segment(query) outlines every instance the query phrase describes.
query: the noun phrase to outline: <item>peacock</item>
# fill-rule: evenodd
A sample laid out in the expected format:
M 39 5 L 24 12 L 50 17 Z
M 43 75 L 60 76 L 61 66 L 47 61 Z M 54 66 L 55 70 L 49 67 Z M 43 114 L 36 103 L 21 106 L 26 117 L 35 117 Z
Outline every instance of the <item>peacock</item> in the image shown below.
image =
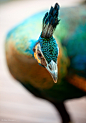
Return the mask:
M 81 97 L 86 95 L 86 5 L 82 5 L 75 7 L 60 8 L 59 4 L 57 3 L 56 3 L 53 8 L 52 5 L 49 11 L 50 12 L 43 11 L 33 15 L 25 20 L 10 31 L 9 31 L 7 35 L 5 44 L 6 58 L 7 63 L 9 70 L 14 78 L 20 82 L 24 87 L 36 97 L 45 99 L 52 103 L 60 114 L 62 119 L 62 123 L 67 123 L 71 122 L 71 119 L 68 113 L 64 104 L 65 101 L 70 99 L 77 98 Z

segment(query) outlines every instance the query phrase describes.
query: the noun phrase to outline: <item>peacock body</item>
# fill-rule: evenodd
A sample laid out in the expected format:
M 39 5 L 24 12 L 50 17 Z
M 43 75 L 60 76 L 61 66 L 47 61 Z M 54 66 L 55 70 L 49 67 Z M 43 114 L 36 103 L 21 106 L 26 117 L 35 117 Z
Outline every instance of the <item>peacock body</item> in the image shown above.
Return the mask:
M 54 33 L 54 39 L 53 37 L 49 38 L 48 37 L 41 42 L 41 38 L 40 35 L 42 31 L 42 21 L 44 14 L 45 16 L 46 11 L 40 12 L 28 18 L 21 23 L 10 31 L 7 36 L 6 41 L 5 47 L 6 51 L 6 57 L 8 66 L 11 73 L 14 78 L 16 79 L 26 88 L 33 94 L 38 97 L 40 97 L 48 100 L 52 102 L 62 102 L 68 99 L 77 98 L 86 95 L 86 6 L 82 4 L 82 6 L 73 7 L 69 8 L 61 8 L 59 15 L 60 21 Z M 47 51 L 46 55 L 47 59 L 48 59 L 50 52 L 54 51 L 54 47 L 56 47 L 56 43 L 57 42 L 58 47 L 54 54 L 57 52 L 59 52 L 55 55 L 57 55 L 58 73 L 57 83 L 54 83 L 52 78 L 49 72 L 45 69 L 43 65 L 38 65 L 40 64 L 40 60 L 39 60 L 34 52 L 34 48 L 36 44 L 37 44 L 40 39 L 41 46 L 42 45 L 46 48 L 42 50 Z M 50 50 L 47 49 L 51 46 Z M 56 60 L 55 58 L 54 56 L 54 60 Z M 56 42 L 54 40 L 56 39 Z M 47 44 L 45 43 L 48 42 Z
M 22 23 L 17 26 L 8 33 L 6 40 L 6 56 L 8 65 L 11 72 L 13 76 L 23 84 L 25 85 L 29 84 L 35 88 L 39 90 L 40 89 L 44 92 L 48 90 L 48 91 L 53 89 L 53 87 L 58 88 L 57 90 L 59 90 L 59 85 L 65 76 L 70 75 L 68 74 L 70 71 L 70 74 L 75 72 L 75 74 L 81 76 L 85 78 L 86 76 L 86 47 L 85 49 L 86 43 L 86 16 L 85 9 L 86 11 L 86 6 L 79 6 L 81 7 L 63 8 L 60 11 L 60 16 L 61 20 L 54 33 L 54 37 L 55 37 L 60 48 L 58 60 L 58 66 L 59 68 L 58 73 L 59 71 L 58 79 L 58 83 L 56 84 L 54 84 L 50 75 L 47 71 L 47 70 L 40 66 L 34 58 L 34 54 L 33 50 L 32 50 L 34 46 L 38 41 L 38 39 L 42 30 L 42 20 L 45 13 L 45 11 L 38 13 L 32 16 L 27 19 Z M 72 90 L 68 89 L 71 94 Z M 54 92 L 56 93 L 56 95 L 60 93 Z M 75 86 L 74 89 L 76 90 Z

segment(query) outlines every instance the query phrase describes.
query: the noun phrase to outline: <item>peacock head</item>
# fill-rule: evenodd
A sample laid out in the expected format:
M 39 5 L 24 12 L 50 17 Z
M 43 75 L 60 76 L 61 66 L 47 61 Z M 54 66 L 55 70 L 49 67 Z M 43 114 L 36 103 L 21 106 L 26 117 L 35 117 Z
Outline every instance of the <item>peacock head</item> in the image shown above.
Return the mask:
M 59 5 L 56 3 L 54 7 L 55 8 L 51 7 L 51 8 L 48 14 L 48 12 L 47 12 L 44 17 L 43 19 L 43 23 L 42 32 L 39 38 L 37 43 L 34 47 L 33 49 L 34 53 L 34 56 L 38 63 L 42 66 L 46 68 L 51 75 L 55 83 L 57 82 L 58 74 L 57 59 L 59 53 L 59 49 L 58 45 L 56 41 L 53 37 L 54 36 L 52 36 L 55 29 L 58 23 L 59 23 L 58 16 Z

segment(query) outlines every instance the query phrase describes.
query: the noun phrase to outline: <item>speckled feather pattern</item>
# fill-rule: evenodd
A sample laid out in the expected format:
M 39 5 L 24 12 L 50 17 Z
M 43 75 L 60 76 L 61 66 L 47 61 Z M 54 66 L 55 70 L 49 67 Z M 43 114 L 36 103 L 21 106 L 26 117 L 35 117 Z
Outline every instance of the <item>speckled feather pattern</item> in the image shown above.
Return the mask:
M 42 38 L 40 37 L 38 41 L 40 42 L 41 48 L 45 58 L 49 64 L 50 63 L 52 59 L 54 62 L 57 62 L 58 52 L 58 46 L 55 39 L 53 37 L 47 38 Z

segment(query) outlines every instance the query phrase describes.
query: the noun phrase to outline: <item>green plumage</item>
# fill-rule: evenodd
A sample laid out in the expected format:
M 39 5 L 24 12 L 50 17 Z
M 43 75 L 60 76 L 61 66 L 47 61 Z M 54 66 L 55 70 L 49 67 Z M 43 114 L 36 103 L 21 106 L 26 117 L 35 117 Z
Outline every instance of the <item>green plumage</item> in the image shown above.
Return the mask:
M 60 60 L 60 64 L 61 68 L 59 69 L 60 75 L 60 76 L 62 79 L 59 78 L 58 83 L 56 84 L 51 88 L 46 90 L 44 89 L 41 90 L 40 87 L 37 91 L 37 88 L 33 87 L 34 86 L 29 84 L 32 84 L 28 82 L 27 84 L 23 82 L 23 85 L 34 94 L 37 93 L 37 95 L 43 94 L 40 96 L 44 96 L 44 98 L 47 92 L 47 94 L 46 98 L 51 98 L 51 100 L 63 101 L 67 99 L 73 98 L 85 95 L 85 93 L 77 88 L 68 83 L 63 77 L 67 75 L 67 73 L 63 73 L 68 69 L 69 64 L 68 61 L 69 60 L 68 55 L 69 54 L 72 52 L 74 52 L 76 56 L 76 50 L 74 49 L 78 49 L 79 52 L 82 46 L 82 45 L 77 46 L 77 45 L 79 42 L 79 41 L 83 42 L 83 47 L 81 53 L 82 51 L 84 55 L 85 53 L 85 40 L 86 36 L 84 35 L 85 33 L 86 28 L 85 24 L 86 20 L 85 6 L 81 6 L 81 7 L 66 8 L 62 8 L 60 12 L 60 15 L 61 21 L 56 30 L 55 31 L 54 36 L 60 45 L 61 46 L 60 49 L 62 53 L 62 56 Z M 7 36 L 6 43 L 6 51 L 8 51 L 9 42 L 11 41 L 16 49 L 22 56 L 24 55 L 28 57 L 30 56 L 31 57 L 33 56 L 33 52 L 32 49 L 38 40 L 37 40 L 41 30 L 41 21 L 43 16 L 45 12 L 41 12 L 29 18 L 19 25 L 9 32 Z M 81 40 L 79 39 L 80 35 L 77 34 L 81 32 L 77 33 L 76 29 L 79 28 L 78 30 L 82 30 L 81 29 L 80 23 L 84 28 L 82 28 L 83 32 L 84 33 L 81 33 Z M 70 57 L 73 59 L 70 60 L 70 65 L 72 68 L 76 68 L 73 66 L 75 65 L 73 61 L 74 57 Z M 83 64 L 83 61 L 86 65 L 86 60 L 85 62 L 86 56 L 81 62 Z M 86 69 L 84 68 L 85 69 L 84 74 L 80 72 L 82 76 L 86 75 Z M 68 70 L 68 74 L 70 72 L 74 72 L 77 74 L 76 69 L 75 71 L 71 71 L 71 68 L 69 72 Z M 74 45 L 70 43 L 75 42 L 74 43 Z M 72 42 L 70 37 L 72 37 Z M 72 36 L 75 34 L 75 37 Z M 33 31 L 34 29 L 34 33 L 33 35 Z M 15 73 L 15 77 L 16 79 L 16 75 Z M 69 15 L 73 14 L 72 15 L 72 16 Z M 77 61 L 78 62 L 80 62 L 81 61 Z M 10 63 L 11 65 L 11 60 Z M 18 77 L 17 78 L 19 81 Z M 77 12 L 78 10 L 78 14 Z M 78 55 L 80 55 L 79 53 Z M 60 79 L 60 83 L 59 82 Z M 46 40 L 45 41 L 46 43 Z M 72 47 L 69 47 L 70 46 Z
M 57 62 L 58 50 L 58 46 L 55 39 L 53 37 L 49 38 L 42 38 L 40 37 L 38 41 L 40 42 L 41 47 L 43 54 L 45 57 L 48 63 L 52 62 L 50 61 L 53 60 L 55 62 Z
M 6 53 L 7 63 L 10 71 L 13 76 L 26 88 L 33 94 L 38 97 L 40 97 L 48 100 L 52 102 L 62 102 L 68 99 L 78 98 L 83 96 L 86 95 L 86 84 L 86 7 L 85 5 L 83 6 L 74 7 L 68 8 L 62 8 L 60 11 L 60 16 L 61 20 L 54 33 L 55 40 L 53 37 L 47 38 L 42 37 L 38 38 L 40 34 L 41 31 L 42 33 L 42 26 L 41 22 L 43 17 L 45 13 L 45 11 L 36 14 L 30 17 L 16 27 L 8 33 L 6 40 Z M 42 51 L 49 64 L 52 58 L 55 63 L 56 61 L 58 56 L 58 62 L 59 72 L 58 83 L 54 84 L 53 80 L 52 80 L 47 72 L 40 66 L 38 66 L 38 64 L 34 58 L 34 55 L 33 48 L 36 44 L 39 41 L 41 45 Z M 59 57 L 58 54 L 58 45 L 60 48 L 60 52 Z M 74 82 L 73 84 L 71 83 Z

